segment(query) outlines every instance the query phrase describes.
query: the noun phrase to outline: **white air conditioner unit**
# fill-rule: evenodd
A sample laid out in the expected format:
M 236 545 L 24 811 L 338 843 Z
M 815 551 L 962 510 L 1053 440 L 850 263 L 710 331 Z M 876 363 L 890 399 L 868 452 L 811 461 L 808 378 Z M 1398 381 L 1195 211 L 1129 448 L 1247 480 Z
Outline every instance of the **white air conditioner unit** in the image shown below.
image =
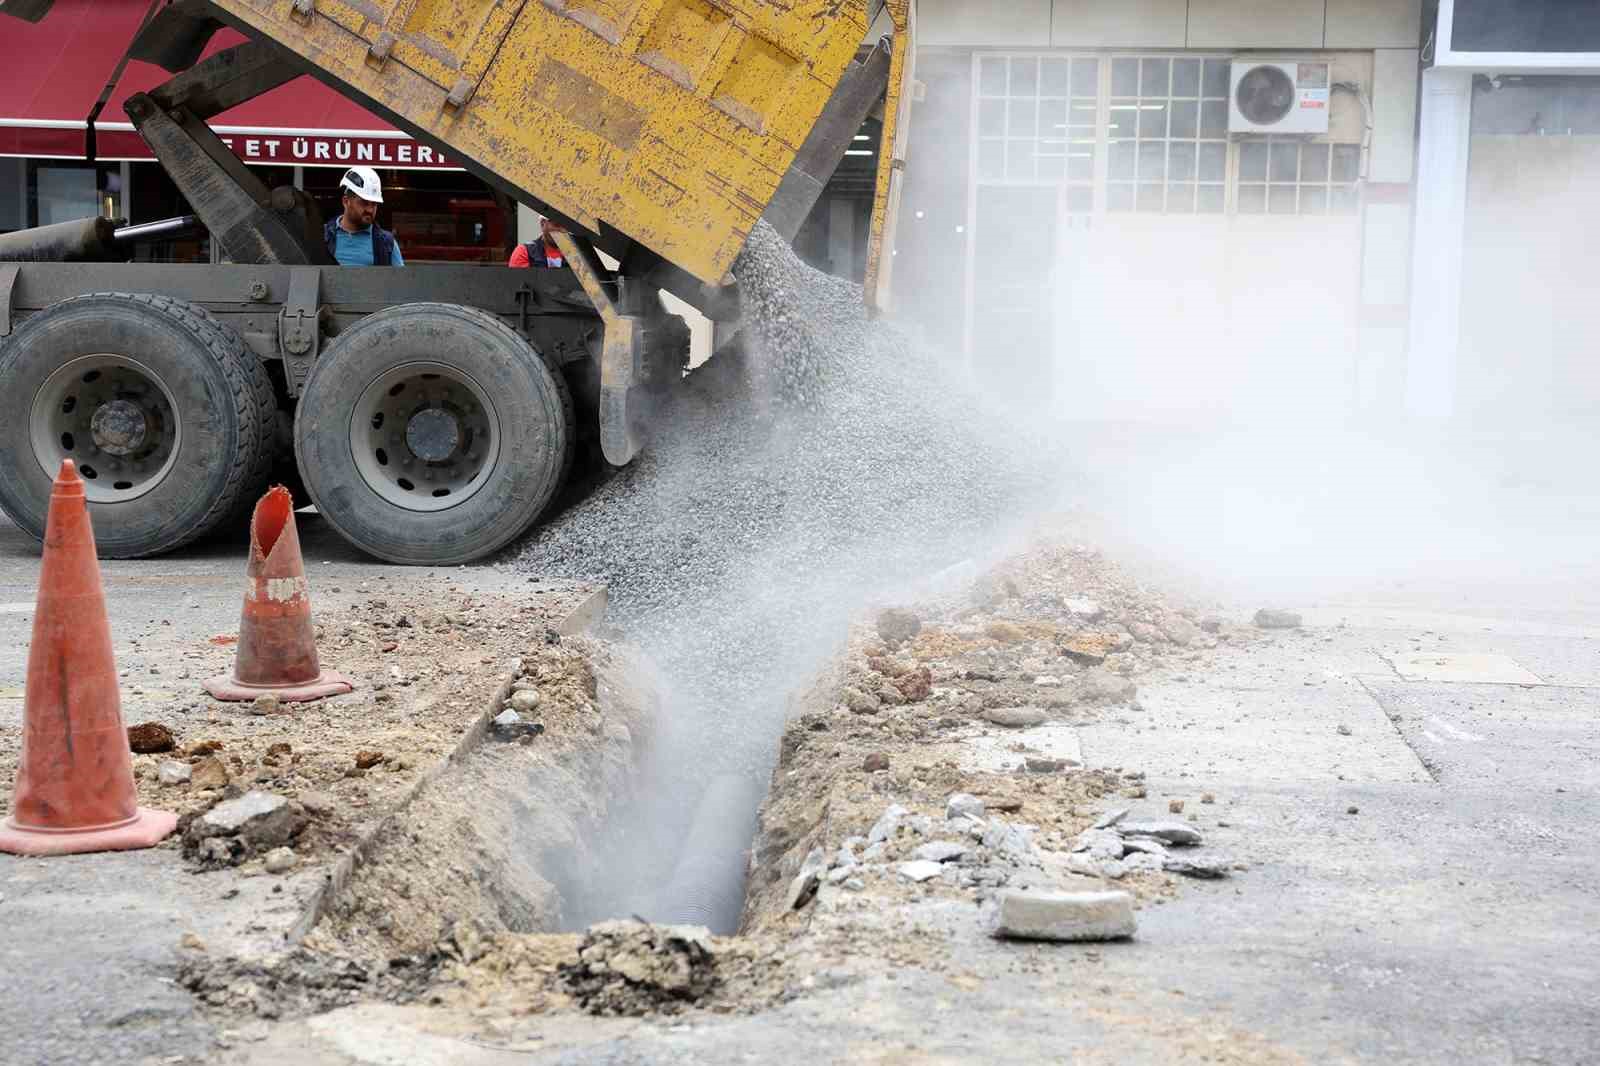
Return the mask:
M 1265 60 L 1235 60 L 1232 65 L 1229 105 L 1229 132 L 1234 133 L 1298 134 L 1321 134 L 1328 132 L 1330 101 L 1330 66 L 1326 63 Z

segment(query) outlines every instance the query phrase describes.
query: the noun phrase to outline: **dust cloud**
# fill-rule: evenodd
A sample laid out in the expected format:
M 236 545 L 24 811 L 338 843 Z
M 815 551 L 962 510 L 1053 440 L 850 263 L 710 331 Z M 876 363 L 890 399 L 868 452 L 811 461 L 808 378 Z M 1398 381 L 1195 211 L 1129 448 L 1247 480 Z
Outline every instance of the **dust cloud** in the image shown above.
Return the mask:
M 571 924 L 635 914 L 655 920 L 700 922 L 720 932 L 736 923 L 742 899 L 740 875 L 786 713 L 786 702 L 842 644 L 850 620 L 946 565 L 997 550 L 1032 512 L 1053 506 L 1061 483 L 1053 452 L 1004 413 L 989 407 L 934 353 L 909 344 L 892 328 L 868 322 L 859 286 L 811 270 L 774 231 L 761 226 L 736 265 L 746 307 L 744 351 L 726 351 L 692 374 L 640 460 L 543 528 L 515 563 L 529 573 L 604 580 L 611 592 L 611 621 L 659 665 L 665 694 L 661 720 L 649 743 L 632 810 L 604 830 L 607 861 L 565 887 Z

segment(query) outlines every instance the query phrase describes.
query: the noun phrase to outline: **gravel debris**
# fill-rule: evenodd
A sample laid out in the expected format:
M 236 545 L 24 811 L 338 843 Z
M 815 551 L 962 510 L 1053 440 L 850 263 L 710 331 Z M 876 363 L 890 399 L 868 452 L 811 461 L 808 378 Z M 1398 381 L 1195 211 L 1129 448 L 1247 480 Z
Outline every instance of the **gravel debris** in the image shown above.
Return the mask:
M 786 697 L 842 646 L 851 619 L 874 607 L 887 608 L 932 571 L 969 559 L 974 544 L 1000 546 L 1027 514 L 1056 504 L 1062 464 L 1013 418 L 995 415 L 955 367 L 866 314 L 859 285 L 814 271 L 764 222 L 754 231 L 733 270 L 741 285 L 744 339 L 692 372 L 659 415 L 648 447 L 635 462 L 542 526 L 508 565 L 525 574 L 602 582 L 609 589 L 608 621 L 657 663 L 669 696 L 641 775 L 640 793 L 658 800 L 637 806 L 631 826 L 613 825 L 616 899 L 597 903 L 601 913 L 624 914 L 626 901 L 665 882 L 707 779 L 730 772 L 764 785 L 787 713 Z M 910 613 L 887 609 L 879 622 L 899 641 L 915 635 L 921 623 Z M 877 714 L 886 694 L 850 692 L 849 707 L 861 714 Z M 893 686 L 903 701 L 927 698 L 926 677 Z M 754 811 L 728 812 L 753 824 Z

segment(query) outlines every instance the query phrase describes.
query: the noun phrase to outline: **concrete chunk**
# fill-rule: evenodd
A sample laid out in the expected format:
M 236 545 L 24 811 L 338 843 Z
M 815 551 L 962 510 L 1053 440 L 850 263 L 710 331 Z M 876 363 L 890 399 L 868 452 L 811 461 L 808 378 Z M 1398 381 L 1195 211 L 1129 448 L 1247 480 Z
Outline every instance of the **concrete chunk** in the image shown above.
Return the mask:
M 287 843 L 304 823 L 303 809 L 279 795 L 252 789 L 238 798 L 220 803 L 189 824 L 187 839 L 191 847 L 209 837 L 238 836 L 253 847 L 264 850 Z
M 952 841 L 937 840 L 924 844 L 916 848 L 913 854 L 915 859 L 943 863 L 958 859 L 966 855 L 969 849 L 967 845 Z
M 172 786 L 187 783 L 191 780 L 192 772 L 191 767 L 187 764 L 180 762 L 169 760 L 158 764 L 158 782 L 164 786 Z
M 1127 837 L 1150 837 L 1171 845 L 1184 846 L 1195 846 L 1200 844 L 1202 840 L 1201 834 L 1187 823 L 1171 819 L 1143 821 L 1124 822 L 1116 826 L 1116 831 Z
M 885 841 L 894 836 L 899 827 L 900 821 L 909 813 L 907 809 L 897 804 L 891 804 L 880 818 L 869 831 L 867 839 L 869 844 L 875 844 Z
M 1072 852 L 1085 852 L 1093 859 L 1097 860 L 1121 858 L 1126 849 L 1123 837 L 1111 830 L 1088 829 L 1080 833 L 1074 842 Z
M 1009 890 L 998 893 L 986 917 L 989 934 L 997 938 L 1056 941 L 1099 941 L 1132 937 L 1137 930 L 1131 895 L 1125 892 L 1048 893 L 1031 891 Z
M 939 876 L 943 868 L 942 863 L 926 860 L 918 860 L 900 864 L 898 868 L 899 876 L 907 880 L 920 883 Z
M 1024 728 L 1042 724 L 1047 718 L 1046 712 L 1038 707 L 1004 707 L 990 708 L 984 712 L 984 718 L 991 723 L 1009 728 Z
M 1169 856 L 1162 860 L 1162 869 L 1168 872 L 1201 879 L 1217 879 L 1227 877 L 1231 863 L 1226 858 L 1212 857 L 1196 857 L 1192 858 Z
M 1122 807 L 1107 812 L 1094 822 L 1092 828 L 1097 829 L 1108 829 L 1119 824 L 1130 812 L 1130 808 Z
M 984 802 L 974 795 L 967 793 L 954 793 L 948 797 L 946 804 L 946 819 L 953 819 L 966 816 L 982 819 L 987 811 Z

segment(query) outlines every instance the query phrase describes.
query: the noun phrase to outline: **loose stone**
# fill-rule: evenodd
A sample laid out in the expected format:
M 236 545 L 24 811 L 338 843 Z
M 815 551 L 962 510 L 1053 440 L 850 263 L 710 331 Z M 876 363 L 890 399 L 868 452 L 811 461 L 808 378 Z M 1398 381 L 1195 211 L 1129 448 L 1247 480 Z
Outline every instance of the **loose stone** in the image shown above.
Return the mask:
M 285 873 L 293 869 L 297 863 L 296 853 L 290 848 L 285 846 L 281 846 L 271 849 L 265 856 L 264 865 L 267 872 L 271 874 L 280 874 Z
M 986 812 L 984 802 L 977 797 L 968 793 L 955 793 L 948 797 L 946 804 L 946 819 L 955 819 L 959 817 L 983 818 Z
M 1121 939 L 1133 936 L 1136 931 L 1131 895 L 1125 892 L 1050 893 L 1037 891 L 1003 890 L 997 894 L 985 920 L 991 936 L 1002 938 L 1069 942 Z
M 956 860 L 966 855 L 969 849 L 967 845 L 958 842 L 941 840 L 928 842 L 916 848 L 913 853 L 914 859 L 943 863 Z
M 1125 837 L 1150 837 L 1168 844 L 1183 846 L 1195 846 L 1201 843 L 1202 837 L 1198 830 L 1183 822 L 1172 820 L 1154 820 L 1150 821 L 1124 822 L 1117 826 L 1117 830 Z
M 1229 860 L 1210 857 L 1183 857 L 1169 856 L 1163 860 L 1162 867 L 1165 871 L 1191 877 L 1205 879 L 1214 879 L 1227 877 L 1231 864 Z
M 1022 728 L 1035 726 L 1043 723 L 1047 718 L 1045 711 L 1036 707 L 999 707 L 987 709 L 984 713 L 985 719 L 994 724 L 1009 728 Z
M 171 786 L 187 783 L 191 780 L 192 770 L 188 764 L 170 760 L 161 762 L 157 769 L 158 781 L 162 786 Z
M 918 860 L 904 863 L 898 867 L 898 875 L 906 880 L 916 883 L 924 882 L 938 876 L 942 870 L 942 864 L 936 861 L 926 860 Z

